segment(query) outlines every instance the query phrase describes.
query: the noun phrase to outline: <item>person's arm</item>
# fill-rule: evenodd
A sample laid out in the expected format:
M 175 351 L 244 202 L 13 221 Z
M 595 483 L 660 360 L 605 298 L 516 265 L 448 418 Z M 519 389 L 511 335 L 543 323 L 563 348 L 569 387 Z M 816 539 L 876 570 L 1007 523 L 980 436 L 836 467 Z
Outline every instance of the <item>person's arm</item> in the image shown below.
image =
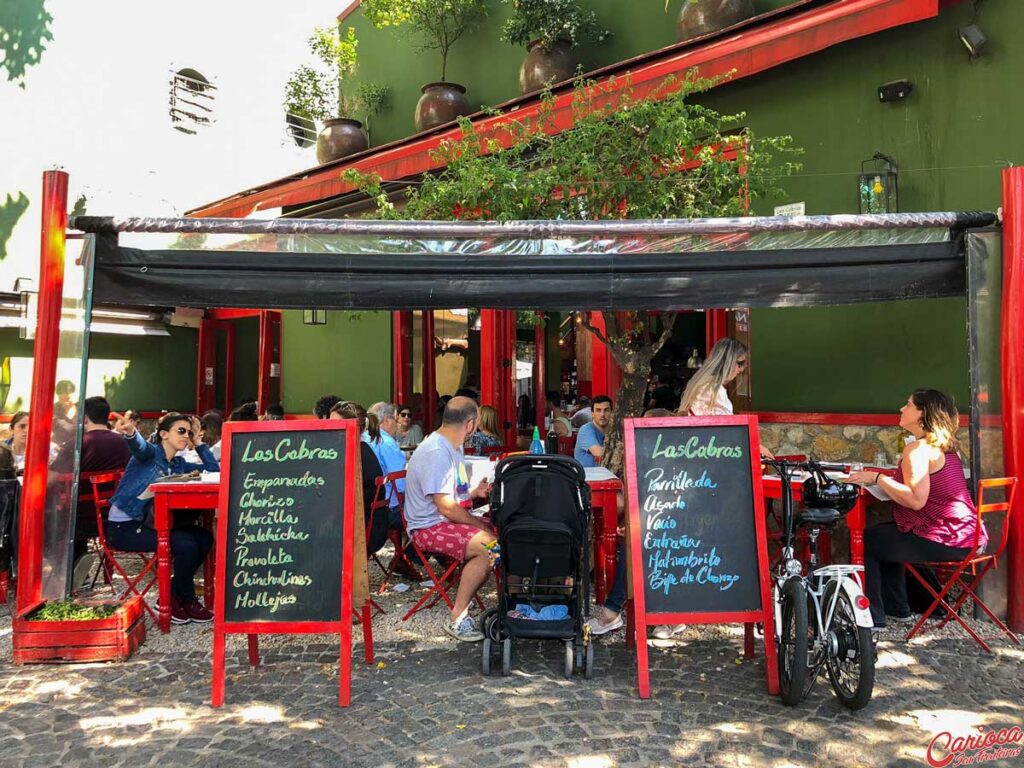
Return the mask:
M 196 451 L 202 463 L 186 462 L 182 461 L 182 464 L 186 467 L 188 471 L 197 471 L 220 472 L 219 462 L 214 456 L 209 446 L 202 442 L 203 434 L 203 430 L 200 421 L 193 417 L 190 421 L 192 429 L 192 436 L 190 439 L 192 449 Z
M 431 495 L 440 514 L 448 521 L 454 523 L 471 525 L 485 531 L 489 530 L 486 523 L 471 514 L 469 510 L 464 508 L 449 494 L 438 493 Z
M 134 458 L 141 463 L 146 463 L 152 461 L 157 451 L 157 446 L 152 443 L 146 441 L 138 430 L 133 430 L 131 435 L 125 435 L 129 450 Z
M 913 510 L 920 510 L 926 504 L 930 490 L 930 447 L 923 441 L 917 441 L 907 449 L 901 461 L 901 465 L 905 482 L 901 483 L 889 476 L 877 471 L 859 471 L 851 473 L 848 481 L 860 484 L 876 484 L 885 491 L 893 501 L 906 508 Z

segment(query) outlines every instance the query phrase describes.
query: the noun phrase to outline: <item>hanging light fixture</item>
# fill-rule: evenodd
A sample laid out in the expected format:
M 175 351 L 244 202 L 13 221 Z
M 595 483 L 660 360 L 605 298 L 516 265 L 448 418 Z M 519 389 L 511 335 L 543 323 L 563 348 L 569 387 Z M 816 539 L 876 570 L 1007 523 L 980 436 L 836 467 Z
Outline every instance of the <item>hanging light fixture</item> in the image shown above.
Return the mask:
M 898 198 L 898 168 L 895 159 L 881 152 L 876 152 L 872 158 L 862 162 L 861 172 L 858 177 L 859 209 L 860 214 L 872 214 L 895 213 L 899 211 Z

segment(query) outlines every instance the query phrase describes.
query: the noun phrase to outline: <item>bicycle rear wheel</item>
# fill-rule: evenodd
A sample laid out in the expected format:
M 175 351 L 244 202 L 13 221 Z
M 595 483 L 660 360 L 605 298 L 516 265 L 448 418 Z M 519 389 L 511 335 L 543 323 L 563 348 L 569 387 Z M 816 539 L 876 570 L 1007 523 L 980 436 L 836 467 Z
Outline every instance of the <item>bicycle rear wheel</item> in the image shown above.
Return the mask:
M 826 587 L 823 598 L 823 612 L 832 604 L 833 596 L 838 588 L 839 594 L 831 624 L 826 629 L 829 647 L 826 659 L 826 665 L 829 678 L 837 697 L 843 705 L 852 710 L 858 710 L 866 706 L 872 697 L 874 678 L 874 649 L 870 628 L 857 626 L 849 594 L 841 589 L 838 581 L 832 580 Z
M 781 596 L 781 620 L 779 630 L 778 659 L 780 692 L 783 702 L 789 706 L 794 706 L 800 703 L 806 694 L 808 670 L 807 662 L 808 654 L 808 629 L 807 594 L 802 580 L 798 577 L 792 577 L 783 586 Z

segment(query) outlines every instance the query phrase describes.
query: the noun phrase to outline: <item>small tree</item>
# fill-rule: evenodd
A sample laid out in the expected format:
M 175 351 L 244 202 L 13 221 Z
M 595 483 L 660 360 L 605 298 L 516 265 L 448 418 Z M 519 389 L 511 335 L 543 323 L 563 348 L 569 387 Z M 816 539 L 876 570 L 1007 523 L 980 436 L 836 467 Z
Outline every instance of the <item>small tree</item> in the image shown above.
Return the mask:
M 353 27 L 349 27 L 343 36 L 339 29 L 317 28 L 308 41 L 310 51 L 317 60 L 318 65 L 303 64 L 292 73 L 286 84 L 284 106 L 286 113 L 313 121 L 355 114 L 357 107 L 356 100 L 347 87 L 356 70 L 358 41 Z
M 504 143 L 481 133 L 467 120 L 461 120 L 462 139 L 445 143 L 437 152 L 445 167 L 409 192 L 407 205 L 399 214 L 381 191 L 380 179 L 349 172 L 344 176 L 377 199 L 376 217 L 436 220 L 612 219 L 729 217 L 746 215 L 751 200 L 778 194 L 778 180 L 799 166 L 785 158 L 793 154 L 790 137 L 756 137 L 744 124 L 745 114 L 724 115 L 694 102 L 691 97 L 717 84 L 690 73 L 684 81 L 668 81 L 647 98 L 635 98 L 631 91 L 585 83 L 578 85 L 573 104 L 573 129 L 556 134 L 551 120 L 551 96 L 546 96 L 540 116 L 533 122 L 515 121 L 500 128 L 511 135 Z M 603 312 L 605 331 L 597 330 L 586 311 L 579 314 L 583 324 L 608 348 L 623 374 L 621 389 L 616 395 L 615 419 L 606 440 L 605 466 L 620 474 L 623 465 L 622 418 L 641 414 L 651 360 L 671 335 L 676 313 Z
M 486 16 L 487 9 L 485 0 L 363 0 L 361 8 L 365 17 L 377 28 L 408 26 L 412 32 L 420 38 L 420 45 L 422 50 L 438 50 L 441 54 L 441 81 L 445 81 L 448 54 L 452 45 L 465 34 L 476 29 Z
M 601 26 L 594 11 L 584 11 L 577 0 L 502 0 L 513 7 L 512 14 L 502 27 L 502 39 L 511 44 L 524 47 L 538 39 L 541 47 L 548 52 L 560 38 L 575 48 L 583 39 L 591 39 L 601 43 L 613 33 Z

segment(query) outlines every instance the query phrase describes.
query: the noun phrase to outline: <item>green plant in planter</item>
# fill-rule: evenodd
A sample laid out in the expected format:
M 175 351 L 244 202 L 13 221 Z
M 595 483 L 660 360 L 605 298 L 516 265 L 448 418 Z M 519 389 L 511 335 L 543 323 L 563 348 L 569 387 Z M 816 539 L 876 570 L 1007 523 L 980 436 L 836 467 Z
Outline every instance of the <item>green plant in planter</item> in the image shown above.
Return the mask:
M 304 64 L 297 68 L 288 79 L 285 89 L 284 108 L 287 114 L 313 121 L 323 121 L 331 118 L 354 115 L 358 107 L 357 100 L 347 87 L 356 70 L 358 41 L 353 27 L 349 27 L 343 36 L 338 29 L 317 28 L 308 41 L 310 51 L 317 60 L 318 66 Z
M 544 51 L 549 52 L 558 40 L 564 40 L 574 47 L 586 39 L 602 42 L 611 36 L 611 32 L 600 25 L 595 12 L 583 10 L 577 0 L 502 0 L 506 4 L 512 4 L 512 14 L 502 27 L 501 39 L 513 45 L 525 47 L 537 39 Z
M 374 82 L 364 82 L 359 84 L 356 91 L 356 97 L 363 119 L 364 126 L 368 134 L 370 133 L 370 119 L 384 112 L 390 107 L 391 91 L 389 86 Z
M 26 618 L 31 621 L 83 621 L 107 618 L 115 614 L 117 605 L 85 605 L 69 600 L 58 601 L 48 602 Z
M 421 50 L 438 50 L 441 55 L 441 81 L 446 81 L 446 70 L 448 54 L 452 45 L 465 34 L 476 29 L 487 15 L 486 0 L 363 0 L 361 8 L 367 20 L 377 28 L 394 27 L 408 27 L 420 40 Z

